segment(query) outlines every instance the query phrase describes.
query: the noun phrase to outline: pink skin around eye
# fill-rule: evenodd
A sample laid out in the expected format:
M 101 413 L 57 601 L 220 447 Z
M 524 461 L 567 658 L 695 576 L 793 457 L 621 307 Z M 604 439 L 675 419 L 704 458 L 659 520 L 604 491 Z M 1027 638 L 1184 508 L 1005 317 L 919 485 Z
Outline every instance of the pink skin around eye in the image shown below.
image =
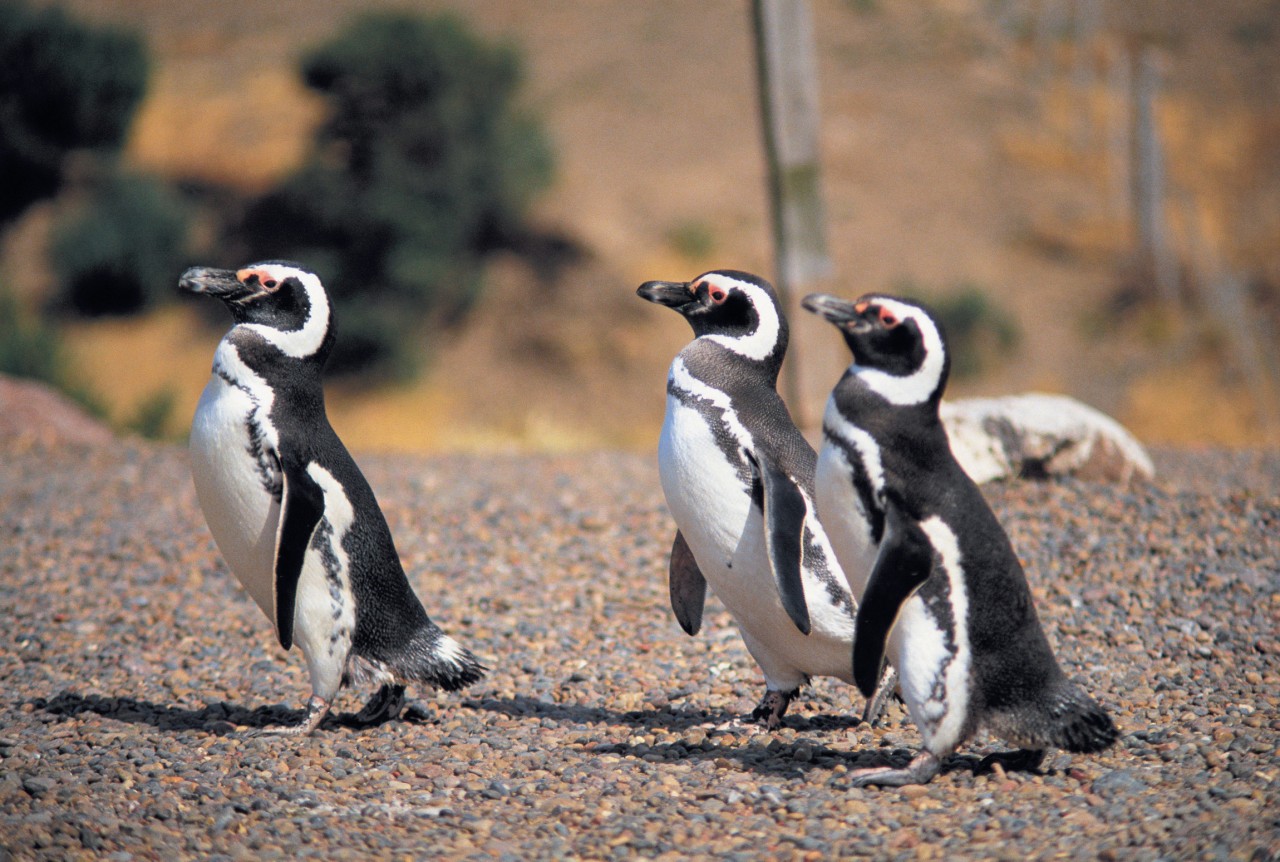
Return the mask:
M 879 317 L 882 323 L 889 327 L 892 327 L 896 325 L 898 321 L 892 312 L 882 307 L 879 312 Z
M 705 285 L 707 287 L 709 296 L 714 303 L 721 304 L 727 299 L 727 291 L 711 282 L 703 281 L 693 284 L 690 290 L 696 294 L 699 289 Z
M 241 283 L 245 283 L 252 277 L 257 276 L 259 284 L 268 290 L 273 289 L 278 286 L 278 281 L 269 275 L 265 271 L 245 269 L 237 272 L 236 277 Z

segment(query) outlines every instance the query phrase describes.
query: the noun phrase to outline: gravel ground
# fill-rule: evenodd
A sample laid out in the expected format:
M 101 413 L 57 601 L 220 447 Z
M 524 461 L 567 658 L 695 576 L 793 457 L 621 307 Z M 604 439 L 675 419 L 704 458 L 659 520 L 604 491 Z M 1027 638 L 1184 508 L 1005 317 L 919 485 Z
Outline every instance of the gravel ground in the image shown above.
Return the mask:
M 1115 748 L 1095 757 L 1051 752 L 1040 773 L 972 774 L 978 758 L 998 743 L 977 738 L 931 785 L 900 790 L 850 789 L 845 774 L 863 764 L 906 761 L 919 737 L 897 704 L 877 729 L 857 724 L 861 703 L 851 687 L 825 679 L 812 686 L 777 733 L 738 722 L 761 694 L 762 681 L 719 605 L 711 602 L 702 635 L 686 638 L 665 604 L 665 564 L 672 534 L 650 455 L 363 458 L 413 580 L 433 616 L 492 666 L 490 677 L 460 695 L 421 692 L 419 718 L 358 731 L 331 719 L 311 739 L 253 738 L 247 730 L 300 715 L 308 683 L 299 653 L 281 653 L 267 623 L 223 566 L 196 506 L 183 449 L 130 443 L 108 448 L 43 448 L 29 443 L 0 450 L 0 859 L 553 858 L 896 859 L 1078 857 L 1109 859 L 1276 859 L 1280 843 L 1280 454 L 1233 455 L 1209 451 L 1156 452 L 1161 481 L 1124 488 L 1067 481 L 994 485 L 987 492 L 1021 554 L 1059 660 L 1113 711 L 1124 736 Z M 368 692 L 343 694 L 338 707 L 354 711 Z

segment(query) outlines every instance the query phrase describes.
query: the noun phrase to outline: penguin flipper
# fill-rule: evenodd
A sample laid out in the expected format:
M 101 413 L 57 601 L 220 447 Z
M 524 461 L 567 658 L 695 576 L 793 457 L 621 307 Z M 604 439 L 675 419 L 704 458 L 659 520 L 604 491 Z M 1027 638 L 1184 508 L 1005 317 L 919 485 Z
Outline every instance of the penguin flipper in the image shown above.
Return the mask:
M 282 458 L 281 465 L 282 487 L 281 515 L 277 531 L 273 587 L 274 621 L 279 641 L 286 651 L 292 647 L 295 600 L 306 552 L 310 544 L 312 535 L 324 512 L 323 490 L 307 472 L 303 463 L 290 463 Z
M 864 696 L 871 699 L 879 682 L 889 636 L 903 606 L 927 580 L 933 568 L 933 548 L 926 535 L 916 522 L 905 517 L 895 504 L 890 502 L 887 507 L 887 518 L 885 538 L 857 610 L 853 654 L 853 679 Z
M 783 606 L 797 628 L 806 635 L 810 634 L 811 626 L 802 581 L 803 539 L 807 506 L 798 486 L 790 476 L 770 461 L 746 452 L 761 491 L 760 501 L 764 519 L 764 534 L 766 549 Z
M 669 590 L 672 609 L 683 630 L 690 636 L 696 635 L 701 626 L 707 588 L 707 583 L 682 533 L 677 530 L 671 552 L 669 572 Z

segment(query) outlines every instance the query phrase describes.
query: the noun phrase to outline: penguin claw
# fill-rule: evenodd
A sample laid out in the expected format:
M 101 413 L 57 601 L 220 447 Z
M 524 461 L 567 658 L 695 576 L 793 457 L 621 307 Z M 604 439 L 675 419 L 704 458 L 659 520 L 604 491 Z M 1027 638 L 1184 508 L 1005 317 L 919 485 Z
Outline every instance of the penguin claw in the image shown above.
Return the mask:
M 751 718 L 755 721 L 763 723 L 768 730 L 775 730 L 781 727 L 783 718 L 791 701 L 795 696 L 798 690 L 788 691 L 768 690 L 751 714 Z
M 882 786 L 891 786 L 895 787 L 916 784 L 927 784 L 937 775 L 941 767 L 940 759 L 928 751 L 922 751 L 905 767 L 898 769 L 890 767 L 876 767 L 856 770 L 850 773 L 850 787 Z
M 306 715 L 301 723 L 292 726 L 260 728 L 250 731 L 247 735 L 251 737 L 286 736 L 307 736 L 313 733 L 321 724 L 329 711 L 330 702 L 313 695 L 308 702 Z

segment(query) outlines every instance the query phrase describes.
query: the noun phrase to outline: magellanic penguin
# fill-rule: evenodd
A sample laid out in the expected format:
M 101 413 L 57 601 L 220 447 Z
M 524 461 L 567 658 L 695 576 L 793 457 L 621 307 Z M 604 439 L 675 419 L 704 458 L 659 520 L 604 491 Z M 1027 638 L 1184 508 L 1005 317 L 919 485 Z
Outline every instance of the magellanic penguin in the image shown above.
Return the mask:
M 923 737 L 923 750 L 904 768 L 878 767 L 851 772 L 854 786 L 926 783 L 936 775 L 943 759 L 981 728 L 1018 745 L 1023 751 L 991 757 L 1035 768 L 1047 747 L 1093 753 L 1113 744 L 1118 732 L 1106 711 L 1062 673 L 1041 627 L 1024 572 L 1006 534 L 982 494 L 954 458 L 938 410 L 951 363 L 942 327 L 924 307 L 873 293 L 853 302 L 816 294 L 805 298 L 803 306 L 837 326 L 853 354 L 853 363 L 834 388 L 824 417 L 822 467 L 818 473 L 817 503 L 845 571 L 859 571 L 872 551 L 875 563 L 860 596 L 853 658 L 855 682 L 866 695 L 874 689 L 886 655 L 897 669 L 903 701 Z
M 668 507 L 678 526 L 668 567 L 671 603 L 680 625 L 691 635 L 699 631 L 708 584 L 734 618 L 749 652 L 764 672 L 767 691 L 752 716 L 776 728 L 799 688 L 815 675 L 850 680 L 856 603 L 815 512 L 813 483 L 816 455 L 795 425 L 775 386 L 788 342 L 788 327 L 770 283 L 740 271 L 721 270 L 706 273 L 687 283 L 650 281 L 636 291 L 644 299 L 674 309 L 688 321 L 696 337 L 677 354 L 668 371 L 666 413 L 659 444 L 660 477 Z
M 182 289 L 222 300 L 235 321 L 216 349 L 210 380 L 198 403 L 190 435 L 191 468 L 198 499 L 215 541 L 231 569 L 274 626 L 278 640 L 286 650 L 296 643 L 306 658 L 313 690 L 301 725 L 270 732 L 308 734 L 319 726 L 342 684 L 377 684 L 381 687 L 355 719 L 363 724 L 397 717 L 403 707 L 405 684 L 417 682 L 453 691 L 478 680 L 486 670 L 473 655 L 432 623 L 406 578 L 386 522 L 369 485 L 326 418 L 321 372 L 334 340 L 333 314 L 319 277 L 296 263 L 269 261 L 231 270 L 192 267 L 179 280 Z

